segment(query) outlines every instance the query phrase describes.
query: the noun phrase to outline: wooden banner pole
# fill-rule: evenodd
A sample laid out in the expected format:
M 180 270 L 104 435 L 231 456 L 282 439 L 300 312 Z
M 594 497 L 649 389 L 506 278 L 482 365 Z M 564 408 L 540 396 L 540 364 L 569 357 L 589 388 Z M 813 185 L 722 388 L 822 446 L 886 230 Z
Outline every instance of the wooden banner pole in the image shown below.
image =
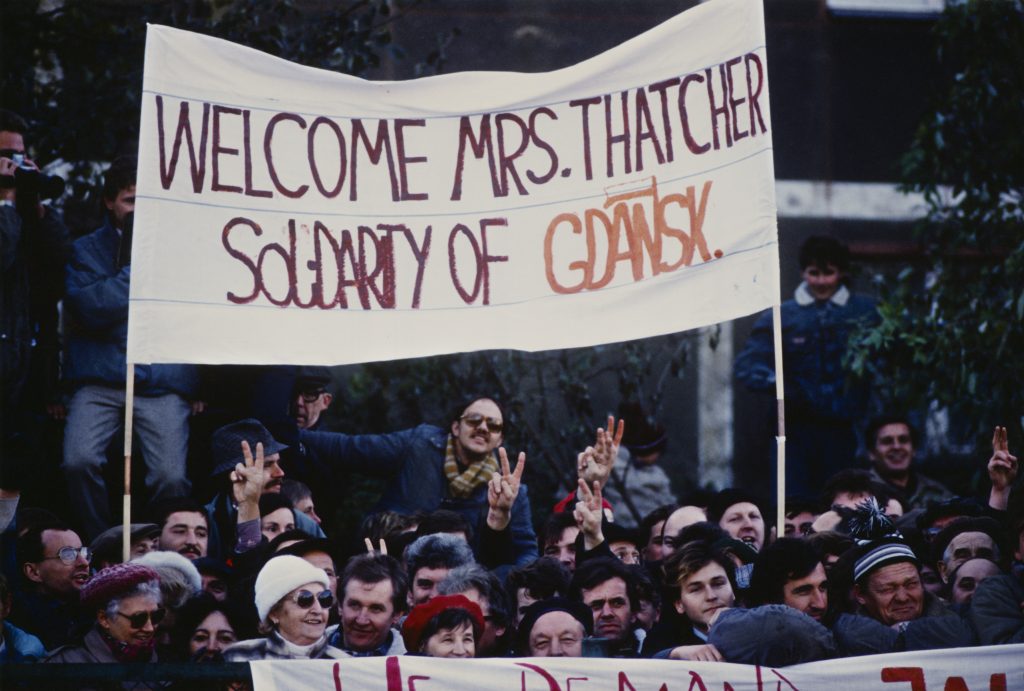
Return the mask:
M 125 394 L 125 412 L 124 465 L 123 524 L 123 548 L 122 553 L 124 562 L 130 561 L 131 547 L 131 468 L 133 424 L 134 386 L 134 363 L 128 363 L 127 368 Z
M 785 427 L 784 389 L 781 315 L 781 306 L 777 303 L 772 307 L 775 366 L 777 409 L 777 476 L 776 480 L 777 488 L 776 507 L 776 537 L 779 538 L 785 535 L 785 502 L 786 498 L 785 449 L 786 436 Z

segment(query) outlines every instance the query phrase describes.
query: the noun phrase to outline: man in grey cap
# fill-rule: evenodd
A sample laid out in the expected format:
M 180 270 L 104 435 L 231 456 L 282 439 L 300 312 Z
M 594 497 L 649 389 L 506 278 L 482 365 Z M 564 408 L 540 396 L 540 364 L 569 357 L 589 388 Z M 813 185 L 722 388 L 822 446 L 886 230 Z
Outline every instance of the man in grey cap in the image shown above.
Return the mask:
M 90 545 L 92 556 L 91 567 L 97 571 L 122 562 L 123 526 L 118 525 L 108 529 L 95 538 Z M 133 523 L 130 527 L 130 558 L 134 559 L 158 548 L 158 542 L 160 535 L 160 526 L 153 523 Z
M 224 487 L 205 508 L 211 518 L 208 551 L 210 556 L 224 558 L 233 553 L 240 553 L 253 549 L 261 542 L 259 500 L 262 494 L 279 493 L 285 473 L 280 466 L 280 454 L 287 446 L 277 441 L 259 421 L 249 418 L 222 427 L 214 432 L 212 440 L 212 455 L 214 466 L 211 474 Z M 296 527 L 315 537 L 326 537 L 319 527 L 305 515 L 296 513 Z

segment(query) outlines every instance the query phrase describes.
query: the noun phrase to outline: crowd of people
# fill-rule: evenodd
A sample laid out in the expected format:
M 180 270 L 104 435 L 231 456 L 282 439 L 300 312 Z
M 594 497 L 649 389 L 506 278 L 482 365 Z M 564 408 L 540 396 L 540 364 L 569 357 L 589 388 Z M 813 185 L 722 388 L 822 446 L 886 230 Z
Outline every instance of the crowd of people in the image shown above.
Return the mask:
M 212 430 L 206 450 L 210 496 L 199 499 L 186 463 L 192 415 L 200 411 L 194 367 L 162 365 L 137 368 L 134 411 L 149 497 L 142 522 L 130 524 L 130 560 L 122 559 L 122 527 L 111 514 L 104 467 L 125 407 L 125 346 L 135 162 L 120 159 L 108 170 L 102 198 L 108 212 L 101 228 L 72 242 L 53 211 L 15 186 L 2 188 L 3 203 L 5 449 L 17 450 L 14 417 L 35 350 L 32 324 L 47 314 L 29 299 L 15 304 L 12 287 L 28 290 L 37 252 L 44 249 L 65 266 L 63 376 L 71 387 L 62 460 L 71 500 L 62 513 L 21 504 L 10 467 L 0 480 L 0 524 L 3 567 L 0 582 L 1 661 L 65 662 L 237 661 L 367 657 L 405 654 L 461 658 L 520 656 L 654 658 L 784 665 L 843 656 L 1024 641 L 1024 503 L 1015 489 L 1019 466 L 1002 427 L 994 430 L 987 497 L 960 497 L 915 468 L 916 431 L 905 414 L 873 418 L 862 441 L 871 467 L 844 463 L 786 506 L 784 536 L 767 524 L 774 510 L 761 496 L 733 488 L 676 499 L 656 461 L 664 446 L 664 430 L 630 414 L 628 425 L 609 417 L 575 458 L 578 486 L 548 511 L 531 510 L 526 457 L 503 447 L 506 419 L 500 402 L 482 394 L 454 405 L 441 426 L 425 425 L 384 434 L 347 434 L 323 429 L 320 416 L 333 402 L 330 373 L 322 368 L 288 368 L 266 374 L 264 390 L 283 391 L 288 413 L 235 419 Z M 355 535 L 326 535 L 320 513 L 349 472 L 384 478 L 384 492 Z M 866 304 L 815 283 L 844 259 L 809 257 L 801 303 L 866 313 Z M 24 123 L 6 110 L 0 114 L 0 176 L 35 167 L 25 156 Z M 860 405 L 843 407 L 825 428 L 808 412 L 795 427 L 807 426 L 853 453 L 845 416 Z M 757 362 L 767 351 L 755 343 L 743 358 L 743 376 L 766 383 L 774 376 Z M 806 478 L 826 466 L 825 452 L 805 450 Z

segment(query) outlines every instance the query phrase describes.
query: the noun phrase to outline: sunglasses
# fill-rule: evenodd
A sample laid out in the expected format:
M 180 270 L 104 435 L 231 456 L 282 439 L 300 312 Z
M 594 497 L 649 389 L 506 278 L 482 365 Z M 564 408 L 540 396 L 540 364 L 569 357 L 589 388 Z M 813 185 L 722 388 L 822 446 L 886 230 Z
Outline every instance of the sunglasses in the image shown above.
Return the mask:
M 92 557 L 91 550 L 85 546 L 78 548 L 68 546 L 58 549 L 57 556 L 51 557 L 45 557 L 44 560 L 58 559 L 67 566 L 75 563 L 80 555 L 87 563 L 91 561 Z
M 307 590 L 300 590 L 292 599 L 301 609 L 309 609 L 314 605 L 314 601 L 318 602 L 323 609 L 330 609 L 334 602 L 334 596 L 330 590 L 324 590 L 315 595 L 311 592 Z
M 478 413 L 470 413 L 462 416 L 458 419 L 465 422 L 475 428 L 479 428 L 485 421 L 490 432 L 498 433 L 502 432 L 503 426 L 503 422 L 496 418 L 488 417 Z
M 300 392 L 301 399 L 307 404 L 316 402 L 326 391 L 323 389 L 311 392 L 309 391 L 304 392 Z
M 141 611 L 131 615 L 127 615 L 119 611 L 115 613 L 127 619 L 131 628 L 136 630 L 141 629 L 145 626 L 148 621 L 151 621 L 154 627 L 158 626 L 165 617 L 167 611 L 163 608 L 159 608 L 151 611 Z

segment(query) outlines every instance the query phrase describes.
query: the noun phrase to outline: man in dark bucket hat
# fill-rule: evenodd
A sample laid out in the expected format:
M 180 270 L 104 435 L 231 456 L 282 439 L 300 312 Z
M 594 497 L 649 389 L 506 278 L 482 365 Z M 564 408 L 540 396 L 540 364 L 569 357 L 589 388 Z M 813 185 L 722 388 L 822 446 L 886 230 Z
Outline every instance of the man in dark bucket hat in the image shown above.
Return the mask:
M 257 419 L 248 418 L 223 426 L 215 431 L 212 438 L 212 474 L 223 489 L 205 508 L 211 517 L 209 540 L 209 556 L 225 559 L 232 554 L 249 551 L 262 541 L 258 503 L 262 494 L 279 493 L 285 473 L 280 465 L 280 452 L 289 447 L 277 441 Z M 324 534 L 314 522 L 303 514 L 296 514 L 296 527 L 315 537 L 324 537 Z

